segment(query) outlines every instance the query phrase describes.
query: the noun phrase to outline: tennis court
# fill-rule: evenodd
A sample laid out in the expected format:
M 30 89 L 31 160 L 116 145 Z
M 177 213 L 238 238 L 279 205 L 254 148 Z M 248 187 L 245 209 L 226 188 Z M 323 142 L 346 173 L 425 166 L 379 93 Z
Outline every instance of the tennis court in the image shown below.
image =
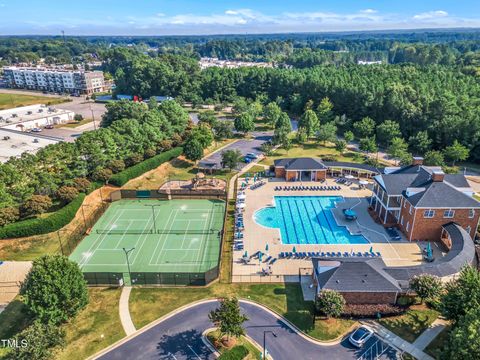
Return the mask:
M 95 225 L 88 236 L 76 247 L 70 258 L 78 263 L 84 273 L 115 273 L 122 277 L 126 283 L 130 283 L 129 274 L 130 272 L 133 283 L 146 283 L 145 277 L 150 277 L 148 283 L 168 283 L 167 277 L 160 279 L 162 273 L 176 274 L 180 273 L 201 274 L 218 266 L 222 227 L 224 218 L 225 202 L 220 200 L 198 199 L 154 200 L 148 199 L 127 200 L 123 199 L 112 203 L 104 214 Z M 125 249 L 128 252 L 129 272 Z M 155 273 L 153 280 L 151 275 L 145 273 Z

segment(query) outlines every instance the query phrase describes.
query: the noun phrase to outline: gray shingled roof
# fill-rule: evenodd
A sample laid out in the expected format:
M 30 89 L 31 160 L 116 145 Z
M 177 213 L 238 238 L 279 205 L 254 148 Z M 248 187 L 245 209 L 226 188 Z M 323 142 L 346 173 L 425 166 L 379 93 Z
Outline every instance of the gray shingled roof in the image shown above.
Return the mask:
M 327 169 L 320 158 L 285 158 L 283 159 L 279 159 L 274 161 L 275 167 L 284 167 L 288 170 L 318 170 Z
M 388 274 L 383 268 L 385 265 L 381 259 L 371 259 L 339 258 L 332 260 L 325 260 L 317 258 L 312 258 L 313 265 L 316 272 L 320 288 L 345 292 L 397 292 L 401 290 L 395 279 Z M 322 266 L 332 266 L 332 268 L 320 273 L 317 272 L 319 263 Z
M 377 173 L 381 173 L 380 169 L 370 165 L 366 164 L 353 163 L 349 162 L 328 161 L 324 161 L 323 163 L 328 167 L 351 168 L 355 169 L 364 170 Z
M 426 190 L 408 197 L 409 202 L 416 207 L 421 208 L 480 208 L 480 203 L 472 197 L 456 189 L 444 182 L 435 182 L 431 181 L 425 185 Z

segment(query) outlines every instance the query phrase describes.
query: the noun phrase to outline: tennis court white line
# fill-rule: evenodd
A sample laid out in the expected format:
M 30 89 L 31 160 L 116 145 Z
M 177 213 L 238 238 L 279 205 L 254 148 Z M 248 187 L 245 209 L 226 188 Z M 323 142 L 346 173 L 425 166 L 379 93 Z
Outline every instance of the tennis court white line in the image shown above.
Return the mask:
M 162 234 L 164 239 L 163 238 L 162 246 L 160 249 L 160 251 L 155 258 L 155 264 L 158 264 L 158 260 L 160 256 L 161 252 L 162 253 L 165 246 L 166 241 L 164 240 L 166 239 L 168 234 Z M 173 223 L 174 223 L 180 209 L 176 209 L 175 212 L 172 223 L 171 223 L 168 231 L 171 231 L 172 229 Z M 172 211 L 166 223 L 166 227 L 168 224 L 168 223 L 170 220 L 173 213 L 173 211 Z M 153 262 L 148 263 L 151 265 L 152 263 Z M 153 260 L 153 256 L 152 259 L 150 260 Z M 157 245 L 158 247 L 158 244 Z
M 103 242 L 107 235 L 105 233 L 103 236 L 99 236 L 90 246 L 88 249 L 87 254 L 92 254 L 87 259 L 85 256 L 79 264 L 81 268 L 82 267 L 88 263 L 93 256 L 95 252 L 100 246 Z M 123 215 L 124 209 L 120 209 L 120 210 L 117 216 L 112 219 L 113 220 L 109 222 L 110 226 L 110 230 L 112 230 L 115 223 L 119 218 Z M 96 248 L 92 253 L 92 248 L 94 248 L 97 243 L 100 240 Z
M 139 237 L 135 243 L 135 251 L 134 258 L 131 263 L 131 264 L 135 264 L 136 258 L 137 260 L 138 255 L 141 251 L 142 248 L 146 241 L 149 234 L 144 234 L 141 236 Z M 153 220 L 152 226 L 154 222 L 155 224 L 156 218 L 157 217 L 150 216 L 145 228 L 146 230 L 149 226 L 151 221 Z M 137 249 L 139 242 L 141 242 L 141 244 L 139 248 Z M 143 239 L 142 238 L 143 235 Z
M 152 265 L 153 258 L 156 253 L 157 250 L 160 243 L 162 239 L 163 238 L 164 238 L 166 234 L 161 234 L 161 235 L 158 239 L 157 245 L 156 245 L 151 257 L 150 262 L 149 260 L 149 265 Z M 166 225 L 168 225 L 168 221 L 169 223 L 171 217 L 174 212 L 172 211 L 171 211 L 167 220 Z M 178 212 L 178 208 L 175 212 L 176 213 Z M 156 259 L 156 263 L 157 261 L 158 256 Z M 163 245 L 162 248 L 163 250 Z
M 122 234 L 115 247 L 118 248 L 120 243 L 125 237 L 126 233 Z M 129 221 L 128 225 L 126 229 L 127 232 L 128 230 L 132 224 L 132 221 L 131 220 L 127 220 Z
M 214 206 L 210 209 L 209 213 L 210 217 L 209 221 L 205 221 L 204 230 L 205 232 L 205 226 L 208 224 L 206 223 L 210 224 L 207 226 L 211 229 L 212 222 L 214 209 L 215 209 Z M 203 241 L 202 243 L 204 248 L 203 247 L 202 261 L 205 255 L 205 252 L 207 248 L 207 242 L 208 236 L 204 236 Z M 198 262 L 200 258 L 201 251 L 199 251 L 197 255 L 196 261 L 198 264 Z
M 183 236 L 181 248 L 183 249 L 184 248 L 184 244 L 187 236 L 187 232 L 185 232 Z M 188 231 L 188 229 L 190 226 L 190 221 L 188 221 L 187 225 L 185 230 Z M 183 258 L 184 260 L 187 253 L 184 249 L 183 251 L 184 251 Z

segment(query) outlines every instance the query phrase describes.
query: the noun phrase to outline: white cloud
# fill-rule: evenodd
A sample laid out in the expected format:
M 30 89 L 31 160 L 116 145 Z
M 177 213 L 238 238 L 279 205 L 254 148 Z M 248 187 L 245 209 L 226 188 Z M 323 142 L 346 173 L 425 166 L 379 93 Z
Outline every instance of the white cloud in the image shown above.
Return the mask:
M 377 10 L 373 9 L 363 9 L 365 10 L 361 10 L 360 13 L 369 14 L 373 14 L 378 12 Z
M 155 16 L 162 17 L 166 16 L 166 14 L 160 12 L 155 14 L 157 15 Z
M 425 20 L 439 18 L 447 17 L 449 15 L 448 12 L 442 10 L 438 10 L 436 11 L 431 11 L 418 14 L 414 15 L 413 18 L 413 19 L 418 20 Z

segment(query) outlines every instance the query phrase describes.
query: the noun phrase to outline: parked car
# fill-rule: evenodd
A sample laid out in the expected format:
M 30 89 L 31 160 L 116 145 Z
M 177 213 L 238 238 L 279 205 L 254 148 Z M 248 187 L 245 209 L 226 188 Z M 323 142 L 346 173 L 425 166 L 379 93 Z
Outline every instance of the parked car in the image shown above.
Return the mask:
M 40 128 L 34 128 L 30 131 L 37 133 L 42 131 L 42 129 Z
M 53 124 L 49 124 L 45 126 L 45 129 L 54 129 L 54 125 Z
M 248 164 L 248 163 L 252 162 L 253 159 L 247 156 L 244 157 L 244 162 Z
M 254 153 L 247 153 L 246 156 L 252 159 L 258 159 L 258 155 Z
M 363 325 L 359 327 L 349 336 L 349 342 L 354 346 L 358 348 L 362 347 L 374 334 L 373 330 L 368 327 L 364 325 Z

